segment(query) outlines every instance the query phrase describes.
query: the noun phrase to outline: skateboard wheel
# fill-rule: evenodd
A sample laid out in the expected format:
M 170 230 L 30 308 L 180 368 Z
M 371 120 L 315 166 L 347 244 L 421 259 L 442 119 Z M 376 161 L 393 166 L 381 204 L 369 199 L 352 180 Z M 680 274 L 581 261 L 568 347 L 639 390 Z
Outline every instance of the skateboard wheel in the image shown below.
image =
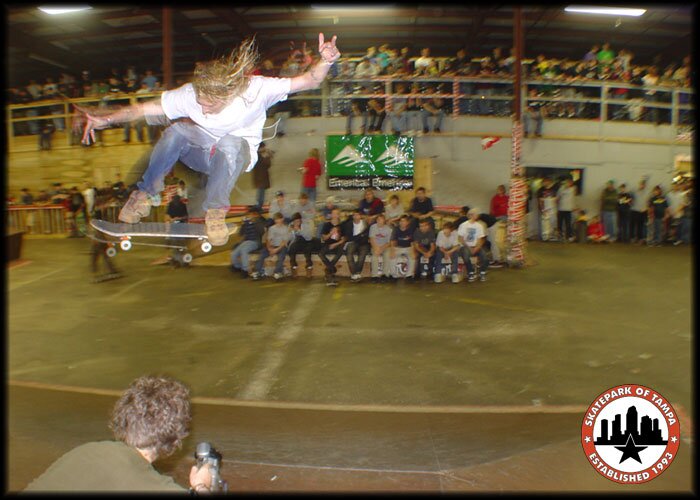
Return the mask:
M 211 251 L 212 249 L 212 245 L 210 242 L 206 241 L 201 244 L 201 248 L 204 253 L 207 253 Z
M 193 259 L 192 255 L 189 253 L 184 253 L 186 254 L 182 255 L 182 261 L 187 264 L 191 263 Z
M 107 248 L 106 252 L 105 252 L 107 256 L 108 257 L 112 258 L 116 256 L 117 252 L 117 251 L 114 247 L 110 247 L 108 248 Z
M 123 240 L 120 242 L 120 246 L 122 250 L 127 251 L 131 248 L 132 245 L 130 241 L 128 240 Z

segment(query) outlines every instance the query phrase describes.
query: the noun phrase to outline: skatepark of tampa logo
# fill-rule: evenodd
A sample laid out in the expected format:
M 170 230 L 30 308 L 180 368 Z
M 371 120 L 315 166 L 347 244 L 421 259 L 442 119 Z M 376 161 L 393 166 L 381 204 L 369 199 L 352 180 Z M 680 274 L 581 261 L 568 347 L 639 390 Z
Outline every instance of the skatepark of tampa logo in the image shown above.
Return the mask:
M 650 481 L 657 477 L 669 467 L 677 455 L 680 442 L 680 424 L 678 416 L 669 402 L 657 392 L 644 386 L 630 384 L 617 386 L 607 390 L 594 400 L 585 414 L 582 426 L 582 445 L 587 458 L 592 466 L 603 476 L 613 481 L 624 484 L 636 484 Z

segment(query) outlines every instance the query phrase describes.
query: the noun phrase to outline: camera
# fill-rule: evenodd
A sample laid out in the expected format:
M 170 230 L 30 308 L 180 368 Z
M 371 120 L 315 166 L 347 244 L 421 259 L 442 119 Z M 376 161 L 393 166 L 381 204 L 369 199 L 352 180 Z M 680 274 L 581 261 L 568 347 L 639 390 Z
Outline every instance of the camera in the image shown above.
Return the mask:
M 222 459 L 222 455 L 208 442 L 202 442 L 197 445 L 195 453 L 195 458 L 197 463 L 197 467 L 199 468 L 208 463 L 211 474 L 211 492 L 218 492 L 227 493 L 227 482 L 220 477 L 220 471 Z

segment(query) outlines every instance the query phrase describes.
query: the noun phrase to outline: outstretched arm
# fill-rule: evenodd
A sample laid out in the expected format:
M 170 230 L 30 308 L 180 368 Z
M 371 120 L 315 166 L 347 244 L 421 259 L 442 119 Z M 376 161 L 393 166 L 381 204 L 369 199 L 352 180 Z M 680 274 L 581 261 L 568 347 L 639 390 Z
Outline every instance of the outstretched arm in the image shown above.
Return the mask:
M 85 122 L 83 136 L 81 142 L 88 145 L 95 140 L 94 130 L 100 130 L 121 123 L 135 121 L 146 117 L 151 120 L 166 116 L 158 99 L 124 107 L 118 110 L 104 114 L 96 113 L 93 111 L 79 106 L 75 106 L 78 111 L 84 116 Z
M 332 37 L 331 41 L 325 43 L 323 33 L 319 33 L 319 52 L 321 59 L 317 64 L 311 67 L 309 71 L 291 79 L 291 93 L 318 88 L 327 75 L 330 68 L 335 61 L 339 59 L 340 53 L 336 46 L 336 36 Z

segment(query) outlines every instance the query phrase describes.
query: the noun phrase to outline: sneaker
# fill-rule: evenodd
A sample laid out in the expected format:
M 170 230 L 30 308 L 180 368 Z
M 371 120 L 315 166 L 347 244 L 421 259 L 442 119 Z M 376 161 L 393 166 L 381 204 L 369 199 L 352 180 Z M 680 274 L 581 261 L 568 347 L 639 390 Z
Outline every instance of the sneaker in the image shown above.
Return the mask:
M 252 280 L 256 281 L 261 279 L 260 273 L 256 272 L 253 272 L 251 275 Z
M 435 283 L 443 283 L 445 280 L 445 276 L 442 274 L 436 274 L 434 279 Z
M 229 232 L 228 227 L 225 223 L 226 209 L 207 209 L 205 217 L 206 231 L 207 237 L 210 243 L 215 246 L 222 246 L 226 244 L 229 238 Z
M 455 284 L 459 283 L 460 279 L 459 275 L 457 274 L 452 274 L 452 283 Z
M 474 282 L 476 280 L 476 276 L 475 273 L 469 273 L 468 276 L 468 282 Z
M 480 273 L 479 281 L 483 282 L 487 281 L 486 273 Z
M 503 267 L 503 263 L 499 261 L 493 261 L 489 263 L 489 267 L 497 268 L 501 268 Z
M 135 190 L 131 194 L 129 198 L 121 210 L 118 217 L 120 221 L 133 224 L 139 222 L 141 218 L 146 217 L 150 214 L 150 210 L 151 204 L 148 193 L 144 191 Z
M 282 279 L 283 277 L 284 276 L 280 273 L 274 273 L 273 275 L 273 279 L 276 281 L 278 281 Z
M 676 246 L 683 244 L 681 240 L 677 240 L 673 242 L 673 245 Z

